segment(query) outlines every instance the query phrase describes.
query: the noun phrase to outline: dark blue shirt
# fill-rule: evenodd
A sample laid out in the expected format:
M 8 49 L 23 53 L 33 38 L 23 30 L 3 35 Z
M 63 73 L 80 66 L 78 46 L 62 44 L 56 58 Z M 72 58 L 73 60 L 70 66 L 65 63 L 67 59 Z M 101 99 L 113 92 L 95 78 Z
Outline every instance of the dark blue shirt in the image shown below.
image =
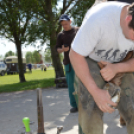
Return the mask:
M 32 64 L 29 64 L 27 65 L 30 70 L 32 68 Z

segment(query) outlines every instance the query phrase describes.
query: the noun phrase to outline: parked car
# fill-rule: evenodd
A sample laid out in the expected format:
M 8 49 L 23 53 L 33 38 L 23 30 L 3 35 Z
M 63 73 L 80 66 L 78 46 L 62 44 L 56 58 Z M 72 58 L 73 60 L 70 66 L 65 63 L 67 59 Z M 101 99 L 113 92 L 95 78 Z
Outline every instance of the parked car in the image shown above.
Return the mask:
M 5 75 L 7 69 L 7 65 L 5 63 L 1 62 L 0 63 L 0 75 L 3 76 Z

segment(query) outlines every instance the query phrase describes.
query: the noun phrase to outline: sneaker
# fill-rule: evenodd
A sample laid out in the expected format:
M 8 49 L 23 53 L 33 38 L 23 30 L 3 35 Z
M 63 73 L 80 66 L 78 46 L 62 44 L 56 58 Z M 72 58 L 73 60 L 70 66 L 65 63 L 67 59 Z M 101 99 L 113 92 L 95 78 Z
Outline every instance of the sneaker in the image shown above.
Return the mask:
M 70 109 L 70 113 L 73 113 L 78 112 L 78 108 L 76 107 L 77 108 L 72 108 Z

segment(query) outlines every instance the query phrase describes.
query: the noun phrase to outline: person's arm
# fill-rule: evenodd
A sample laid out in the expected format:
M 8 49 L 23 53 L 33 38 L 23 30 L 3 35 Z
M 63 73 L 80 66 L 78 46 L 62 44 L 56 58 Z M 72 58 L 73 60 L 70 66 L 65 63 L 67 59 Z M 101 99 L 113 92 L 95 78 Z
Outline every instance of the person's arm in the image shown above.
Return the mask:
M 64 45 L 62 45 L 62 48 L 57 48 L 58 53 L 60 53 L 69 51 L 69 47 L 64 47 Z
M 134 72 L 134 58 L 133 58 L 129 60 L 128 61 L 116 64 L 117 65 L 117 69 L 118 73 L 127 72 Z
M 62 32 L 58 34 L 57 39 L 56 46 L 56 50 L 58 53 L 62 53 L 63 51 L 62 47 L 63 43 L 62 36 L 63 36 Z
M 58 53 L 60 53 L 64 52 L 62 48 L 57 48 Z
M 59 33 L 57 37 L 56 48 L 57 52 L 60 53 L 69 51 L 69 47 L 64 47 L 62 36 L 63 37 L 62 31 L 61 33 Z
M 90 73 L 87 63 L 84 56 L 81 55 L 77 53 L 71 49 L 70 52 L 70 60 L 73 67 L 77 76 L 78 76 L 89 92 L 93 97 L 96 103 L 100 109 L 104 112 L 112 113 L 115 110 L 108 105 L 117 106 L 117 104 L 115 104 L 115 103 L 111 101 L 110 94 L 109 96 L 108 91 L 104 90 L 98 88 Z
M 119 63 L 113 64 L 106 62 L 102 62 L 102 64 L 106 65 L 100 72 L 103 78 L 107 81 L 110 81 L 113 77 L 114 79 L 114 76 L 118 73 L 133 72 L 134 72 L 134 58 L 133 58 L 129 60 L 128 61 Z

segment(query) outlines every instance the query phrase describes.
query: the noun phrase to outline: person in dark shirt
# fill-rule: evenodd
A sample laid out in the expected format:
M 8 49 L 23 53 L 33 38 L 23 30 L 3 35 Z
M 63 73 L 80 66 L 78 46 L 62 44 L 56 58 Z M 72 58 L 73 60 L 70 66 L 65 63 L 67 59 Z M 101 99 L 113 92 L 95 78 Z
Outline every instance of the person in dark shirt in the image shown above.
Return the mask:
M 69 56 L 69 52 L 71 47 L 71 44 L 78 30 L 78 28 L 76 27 L 72 27 L 71 25 L 71 21 L 69 17 L 67 16 L 69 15 L 64 14 L 60 17 L 59 21 L 63 28 L 63 31 L 58 34 L 57 38 L 56 49 L 59 52 L 57 53 L 62 53 L 62 52 L 64 53 L 64 57 L 63 62 L 65 70 L 67 83 L 68 84 L 69 96 L 70 100 L 70 104 L 72 107 L 70 110 L 71 113 L 77 112 L 78 110 L 77 106 L 76 101 L 73 94 L 74 90 L 74 71 L 70 62 Z

